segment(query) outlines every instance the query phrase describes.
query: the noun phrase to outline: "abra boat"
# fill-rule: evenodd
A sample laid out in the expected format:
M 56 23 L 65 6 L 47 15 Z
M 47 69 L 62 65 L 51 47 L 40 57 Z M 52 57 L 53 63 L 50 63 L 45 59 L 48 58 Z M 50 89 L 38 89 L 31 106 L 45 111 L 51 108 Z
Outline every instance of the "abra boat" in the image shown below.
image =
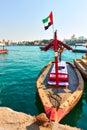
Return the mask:
M 0 54 L 3 54 L 8 53 L 8 50 L 4 48 L 5 44 L 3 43 L 1 43 L 0 46 L 2 46 L 2 49 L 0 49 Z
M 46 46 L 40 49 L 46 51 L 50 49 L 51 48 L 53 48 L 55 53 L 55 59 L 54 61 L 50 61 L 42 70 L 37 79 L 36 84 L 38 93 L 42 103 L 47 116 L 51 121 L 55 121 L 60 122 L 73 108 L 78 102 L 81 97 L 81 96 L 83 92 L 84 85 L 83 80 L 81 75 L 74 65 L 69 62 L 66 62 L 62 60 L 62 53 L 64 49 L 65 48 L 69 50 L 71 50 L 73 49 L 69 46 L 58 40 L 57 39 L 57 33 L 55 30 L 54 36 L 54 40 L 51 42 Z
M 1 49 L 0 52 L 0 54 L 3 54 L 8 53 L 8 50 L 6 49 Z
M 75 58 L 74 61 L 75 66 L 76 66 L 81 73 L 84 78 L 87 79 L 87 49 L 85 55 L 84 57 L 83 55 L 81 59 Z M 85 44 L 83 45 L 87 48 L 87 44 Z
M 75 58 L 74 61 L 75 66 L 76 66 L 81 73 L 84 78 L 87 79 L 87 56 L 82 56 L 82 58 L 80 59 Z

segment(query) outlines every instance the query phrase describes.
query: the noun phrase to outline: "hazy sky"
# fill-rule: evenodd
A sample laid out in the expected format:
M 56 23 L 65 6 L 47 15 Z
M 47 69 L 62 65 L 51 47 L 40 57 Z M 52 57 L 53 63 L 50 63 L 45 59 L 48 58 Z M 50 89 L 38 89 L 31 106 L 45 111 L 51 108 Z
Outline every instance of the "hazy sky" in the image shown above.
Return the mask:
M 44 28 L 42 21 L 42 19 L 47 17 L 51 11 L 53 12 L 54 26 L 55 31 L 57 29 L 58 38 L 62 40 L 62 39 L 66 38 L 66 39 L 71 37 L 75 33 L 77 37 L 82 36 L 83 36 L 87 37 L 87 0 L 0 0 L 0 40 L 5 39 L 5 40 L 22 41 L 31 41 L 36 40 L 49 39 L 53 38 L 53 34 L 52 27 L 45 31 Z

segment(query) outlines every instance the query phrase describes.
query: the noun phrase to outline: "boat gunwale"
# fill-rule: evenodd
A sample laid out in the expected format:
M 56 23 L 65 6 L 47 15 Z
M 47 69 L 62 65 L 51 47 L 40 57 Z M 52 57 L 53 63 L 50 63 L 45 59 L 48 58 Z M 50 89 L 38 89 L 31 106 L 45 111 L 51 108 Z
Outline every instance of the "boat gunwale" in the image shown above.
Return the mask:
M 81 61 L 81 59 L 74 59 L 74 63 L 76 67 L 79 71 L 79 73 L 80 71 L 82 75 L 86 80 L 87 78 L 87 70 L 86 72 L 87 67 L 86 69 L 84 66 L 81 67 L 79 64 L 79 62 L 83 63 Z M 83 68 L 81 68 L 84 67 L 84 71 Z M 82 65 L 82 64 L 81 64 L 81 65 Z
M 8 53 L 8 50 L 6 49 L 3 50 L 2 48 L 0 51 L 0 54 Z
M 66 115 L 68 114 L 77 103 L 79 100 L 81 98 L 84 87 L 83 79 L 82 79 L 81 75 L 77 69 L 78 68 L 74 67 L 74 65 L 69 62 L 65 62 L 68 64 L 70 64 L 75 71 L 76 74 L 79 82 L 78 81 L 78 86 L 76 90 L 77 91 L 72 92 L 70 97 L 65 102 L 60 105 L 60 109 L 63 110 L 64 110 L 65 114 L 63 115 L 61 119 L 58 120 L 58 122 Z M 47 107 L 52 108 L 53 107 L 49 101 L 48 97 L 46 97 L 44 96 L 46 96 L 44 89 L 44 87 L 43 82 L 39 81 L 40 76 L 43 75 L 44 70 L 45 70 L 49 67 L 49 62 L 48 64 L 43 70 L 43 72 L 42 70 L 36 82 L 36 84 L 38 92 L 39 95 L 44 108 L 44 110 L 46 106 Z M 47 99 L 45 100 L 43 99 L 44 97 Z M 51 62 L 50 62 L 51 65 L 53 63 Z

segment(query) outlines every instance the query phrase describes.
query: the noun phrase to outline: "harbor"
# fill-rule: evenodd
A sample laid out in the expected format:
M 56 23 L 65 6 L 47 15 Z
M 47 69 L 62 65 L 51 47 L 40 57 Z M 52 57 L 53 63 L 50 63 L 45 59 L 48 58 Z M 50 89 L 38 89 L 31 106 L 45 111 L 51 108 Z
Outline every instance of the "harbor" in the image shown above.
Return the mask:
M 15 1 L 8 0 L 6 1 L 1 1 L 0 22 L 0 130 L 87 130 L 87 30 L 86 26 L 87 22 L 86 14 L 87 10 L 87 1 L 83 0 L 83 1 L 76 0 L 70 1 L 49 1 L 36 1 L 32 0 L 32 1 L 23 0 L 19 1 L 15 0 Z
M 0 93 L 1 91 L 0 98 L 0 106 L 6 106 L 18 112 L 22 112 L 33 115 L 37 115 L 44 112 L 44 110 L 40 100 L 37 94 L 36 85 L 36 80 L 39 74 L 39 73 L 46 63 L 47 64 L 50 60 L 54 59 L 54 56 L 52 51 L 49 51 L 45 53 L 41 51 L 40 50 L 39 46 L 27 46 L 29 47 L 23 46 L 7 46 L 9 47 L 5 47 L 9 50 L 9 53 L 4 55 L 0 55 L 0 80 L 1 78 L 0 85 Z M 75 107 L 60 123 L 62 124 L 66 124 L 75 127 L 73 126 L 80 128 L 87 128 L 86 124 L 83 124 L 86 122 L 82 121 L 86 118 L 86 114 L 87 100 L 86 102 L 87 96 L 87 92 L 86 94 L 87 88 L 87 84 L 85 80 L 84 82 L 84 91 L 82 97 L 78 103 Z M 68 56 L 68 61 L 70 61 L 72 64 L 74 58 L 81 58 L 83 55 L 83 53 L 78 54 L 71 51 L 65 50 L 63 54 L 63 60 L 66 60 Z M 47 56 L 47 55 L 49 55 L 48 59 Z M 45 60 L 40 60 L 43 59 Z

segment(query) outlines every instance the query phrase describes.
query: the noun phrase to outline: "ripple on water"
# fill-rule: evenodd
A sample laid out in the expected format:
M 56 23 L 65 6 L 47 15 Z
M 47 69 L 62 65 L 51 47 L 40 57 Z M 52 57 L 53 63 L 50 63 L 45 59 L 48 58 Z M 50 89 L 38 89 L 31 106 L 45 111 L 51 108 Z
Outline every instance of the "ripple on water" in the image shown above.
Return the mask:
M 51 51 L 46 52 L 40 51 L 39 47 L 31 46 L 9 46 L 8 49 L 9 50 L 8 54 L 4 55 L 0 55 L 0 106 L 6 106 L 11 108 L 14 110 L 24 112 L 33 115 L 39 114 L 40 112 L 44 112 L 41 102 L 37 94 L 36 87 L 36 81 L 37 77 L 41 70 L 50 60 L 54 60 L 54 53 L 55 52 Z M 81 99 L 74 109 L 61 121 L 62 123 L 83 128 L 87 128 L 86 124 L 87 116 L 87 109 L 86 111 L 87 105 L 87 84 L 85 81 L 85 87 L 83 95 Z M 73 52 L 65 50 L 63 54 L 63 60 L 67 60 L 73 63 L 73 59 L 76 58 L 81 58 L 83 54 L 71 53 Z

